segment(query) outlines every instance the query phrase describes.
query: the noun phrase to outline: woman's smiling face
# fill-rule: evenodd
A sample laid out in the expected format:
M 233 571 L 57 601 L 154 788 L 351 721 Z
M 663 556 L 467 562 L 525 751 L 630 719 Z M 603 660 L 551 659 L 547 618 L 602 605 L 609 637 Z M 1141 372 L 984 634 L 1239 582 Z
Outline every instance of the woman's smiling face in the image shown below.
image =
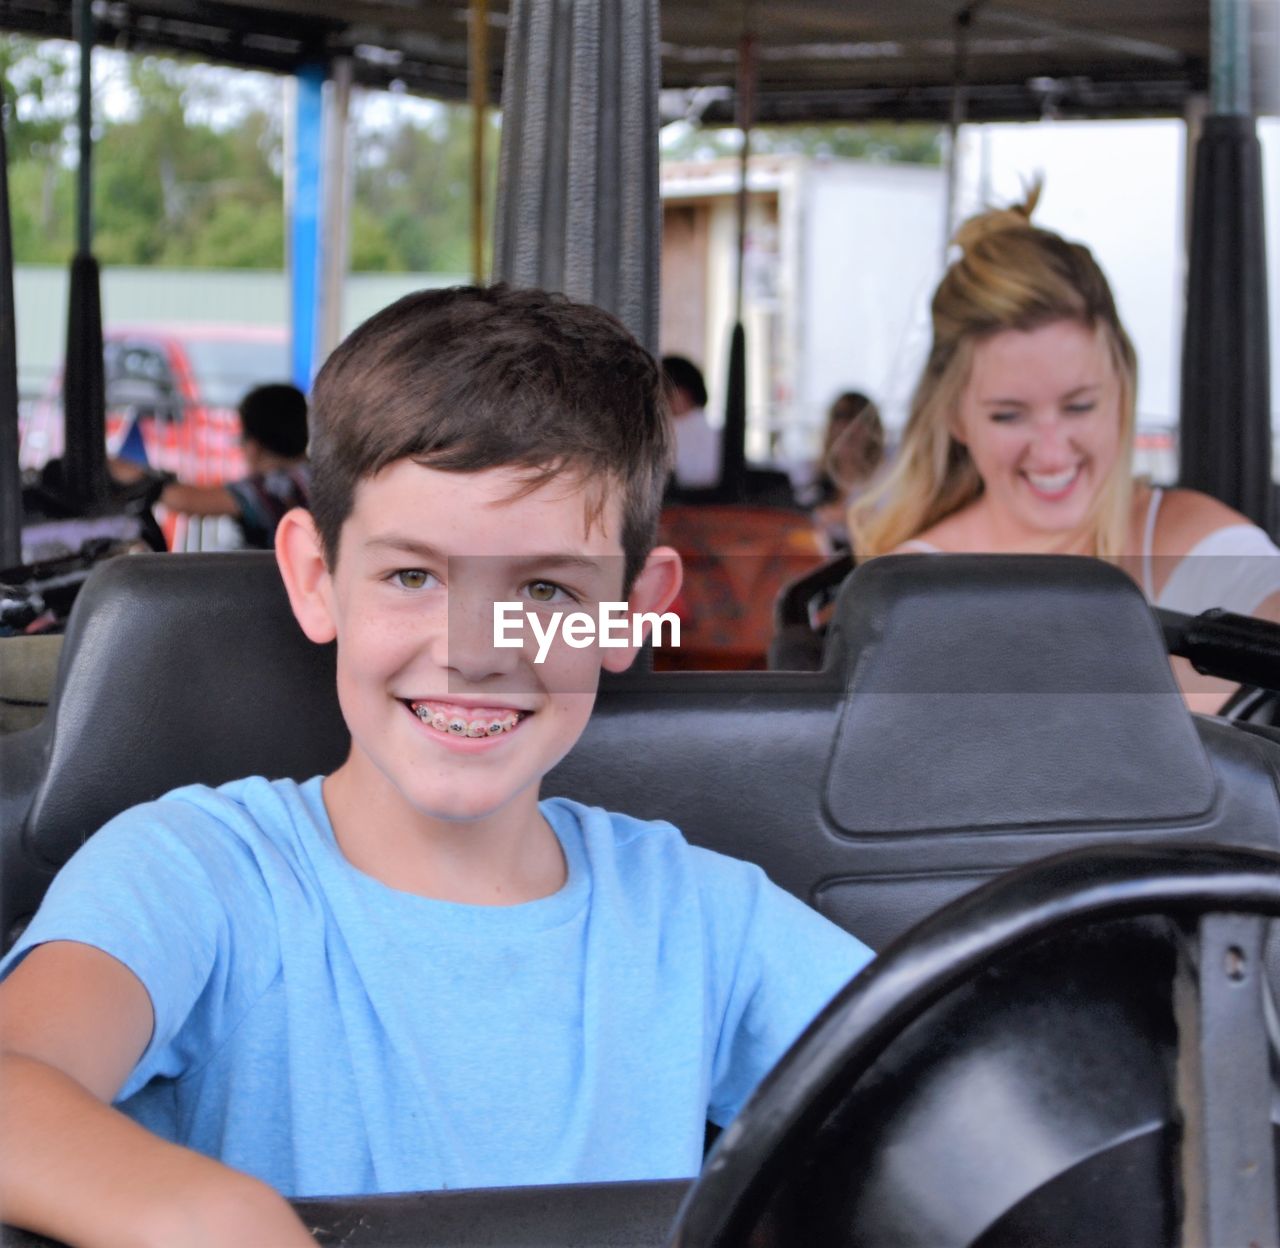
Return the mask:
M 993 531 L 1012 545 L 1051 536 L 1059 546 L 1087 533 L 1097 497 L 1115 469 L 1122 445 L 1121 388 L 1102 333 L 1076 322 L 1062 319 L 1030 331 L 1005 330 L 986 338 L 975 347 L 972 369 L 952 427 L 953 436 L 966 446 L 984 486 L 982 504 Z

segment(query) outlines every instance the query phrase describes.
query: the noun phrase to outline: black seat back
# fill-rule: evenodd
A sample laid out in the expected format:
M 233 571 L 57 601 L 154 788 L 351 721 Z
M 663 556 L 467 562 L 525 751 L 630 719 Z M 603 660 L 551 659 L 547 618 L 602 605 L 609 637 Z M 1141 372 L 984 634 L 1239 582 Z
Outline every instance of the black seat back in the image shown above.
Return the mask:
M 641 673 L 608 680 L 583 739 L 546 781 L 544 791 L 676 823 L 696 842 L 761 863 L 773 878 L 876 945 L 990 875 L 1061 849 L 1125 838 L 1280 846 L 1274 744 L 1222 723 L 1192 720 L 1175 690 L 1157 629 L 1141 595 L 1121 572 L 1082 558 L 910 558 L 875 560 L 850 577 L 837 606 L 829 664 L 822 672 Z M 53 872 L 97 826 L 121 809 L 189 781 L 217 783 L 251 772 L 300 778 L 334 768 L 348 744 L 334 693 L 332 648 L 307 643 L 292 619 L 271 555 L 142 556 L 114 561 L 95 572 L 72 617 L 50 714 L 37 730 L 0 739 L 2 929 L 8 941 L 33 912 Z

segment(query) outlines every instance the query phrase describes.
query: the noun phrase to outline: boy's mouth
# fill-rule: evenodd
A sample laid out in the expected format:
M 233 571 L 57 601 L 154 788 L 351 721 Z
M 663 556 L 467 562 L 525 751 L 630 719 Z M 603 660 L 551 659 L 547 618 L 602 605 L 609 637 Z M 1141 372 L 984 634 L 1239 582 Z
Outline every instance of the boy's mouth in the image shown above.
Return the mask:
M 516 710 L 509 707 L 465 707 L 445 702 L 411 700 L 405 704 L 427 726 L 446 735 L 475 738 L 494 737 L 513 730 L 531 712 Z

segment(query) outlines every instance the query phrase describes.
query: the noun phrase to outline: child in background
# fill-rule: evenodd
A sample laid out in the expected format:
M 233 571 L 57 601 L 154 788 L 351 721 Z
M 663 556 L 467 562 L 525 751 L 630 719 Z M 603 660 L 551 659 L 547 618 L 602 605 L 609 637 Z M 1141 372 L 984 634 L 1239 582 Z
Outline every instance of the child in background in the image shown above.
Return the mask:
M 293 507 L 307 507 L 311 471 L 307 459 L 307 402 L 303 393 L 291 384 L 274 383 L 258 386 L 246 394 L 239 407 L 242 429 L 242 443 L 248 474 L 242 479 L 217 485 L 195 485 L 169 479 L 156 500 L 169 511 L 198 516 L 231 516 L 237 521 L 245 547 L 271 549 L 278 520 Z M 128 484 L 144 475 L 146 470 L 130 461 L 115 459 L 110 461 L 110 472 L 119 483 Z

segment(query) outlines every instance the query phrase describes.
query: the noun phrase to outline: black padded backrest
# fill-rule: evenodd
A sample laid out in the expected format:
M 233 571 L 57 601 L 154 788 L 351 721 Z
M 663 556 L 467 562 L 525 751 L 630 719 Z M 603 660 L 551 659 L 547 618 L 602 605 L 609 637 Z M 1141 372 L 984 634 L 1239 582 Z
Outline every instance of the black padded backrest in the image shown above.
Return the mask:
M 49 713 L 37 729 L 0 740 L 0 797 L 4 938 L 28 918 L 52 874 L 100 824 L 123 809 L 190 782 L 218 783 L 255 772 L 302 778 L 333 768 L 345 755 L 348 740 L 335 697 L 333 649 L 307 643 L 292 616 L 272 555 L 265 553 L 208 555 L 142 555 L 114 560 L 97 567 L 82 591 L 69 624 Z
M 1214 800 L 1213 773 L 1175 684 L 1155 619 L 1135 584 L 1122 572 L 1098 561 L 1032 556 L 951 556 L 926 560 L 906 555 L 873 561 L 863 568 L 834 621 L 833 644 L 854 658 L 834 750 L 841 763 L 828 774 L 826 796 L 833 823 L 846 834 L 869 836 L 951 826 L 979 833 L 1045 824 L 1061 827 L 1107 821 L 1168 823 L 1205 816 Z M 910 793 L 913 809 L 904 809 L 903 795 Z
M 774 879 L 878 947 L 932 910 L 1005 869 L 1075 846 L 1126 840 L 1205 840 L 1280 848 L 1280 815 L 1273 776 L 1277 752 L 1226 725 L 1190 717 L 1174 684 L 1159 632 L 1139 591 L 1121 572 L 1086 558 L 906 557 L 869 562 L 848 579 L 837 604 L 827 668 L 821 673 L 662 674 L 616 686 L 601 700 L 580 744 L 548 781 L 548 789 L 679 824 L 691 840 L 762 864 Z
M 878 560 L 854 573 L 837 606 L 832 653 L 824 672 L 646 673 L 607 681 L 583 739 L 546 781 L 543 790 L 678 824 L 693 841 L 760 863 L 780 883 L 878 946 L 919 918 L 994 873 L 1061 849 L 1123 837 L 1279 846 L 1274 743 L 1211 721 L 1192 722 L 1173 687 L 1159 635 L 1137 590 L 1118 572 L 1093 560 L 912 558 Z M 184 782 L 220 782 L 250 772 L 301 778 L 333 768 L 348 743 L 334 695 L 332 649 L 309 644 L 293 621 L 270 554 L 141 557 L 113 561 L 95 572 L 76 607 L 49 716 L 40 729 L 0 739 L 1 918 L 5 938 L 32 913 L 55 868 L 108 816 Z

